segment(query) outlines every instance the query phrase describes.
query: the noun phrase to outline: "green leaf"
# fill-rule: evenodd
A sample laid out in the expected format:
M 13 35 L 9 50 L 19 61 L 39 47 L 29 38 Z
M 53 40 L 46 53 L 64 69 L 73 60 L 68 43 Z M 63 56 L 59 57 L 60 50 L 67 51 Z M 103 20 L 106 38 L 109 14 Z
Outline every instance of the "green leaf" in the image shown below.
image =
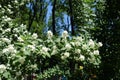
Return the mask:
M 8 79 L 10 75 L 10 73 L 9 72 L 5 72 L 3 75 L 3 77 L 4 77 Z

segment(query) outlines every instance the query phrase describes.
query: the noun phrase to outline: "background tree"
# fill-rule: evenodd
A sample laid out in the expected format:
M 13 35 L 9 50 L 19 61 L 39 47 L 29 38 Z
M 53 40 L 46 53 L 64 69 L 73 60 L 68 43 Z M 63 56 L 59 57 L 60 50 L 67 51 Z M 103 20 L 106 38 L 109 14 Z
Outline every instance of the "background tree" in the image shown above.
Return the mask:
M 45 26 L 46 22 L 46 18 L 47 10 L 48 3 L 44 0 L 33 0 L 32 2 L 32 0 L 27 4 L 31 5 L 28 7 L 30 7 L 28 17 L 29 15 L 28 21 L 29 19 L 28 24 L 28 31 L 30 31 L 30 30 L 34 32 L 38 32 L 37 33 L 43 34 L 43 30 L 46 25 Z
M 120 1 L 118 0 L 107 0 L 104 2 L 105 1 L 101 2 L 103 3 L 97 2 L 98 3 L 98 7 L 96 11 L 97 11 L 97 17 L 96 21 L 97 21 L 96 23 L 99 29 L 98 28 L 95 32 L 95 37 L 104 44 L 102 48 L 100 49 L 102 58 L 102 68 L 101 66 L 102 71 L 101 73 L 100 80 L 102 79 L 103 80 L 109 80 L 111 79 L 116 80 L 120 79 L 119 74 L 120 74 L 119 69 L 120 71 L 120 65 L 118 64 L 120 61 L 120 49 L 119 51 L 120 46 L 119 39 L 120 41 L 119 35 L 120 37 L 120 19 L 119 21 L 120 15 L 120 4 L 119 6 Z
M 56 0 L 53 1 L 53 2 L 52 15 L 52 25 L 53 29 L 52 27 L 53 33 L 54 35 L 56 32 L 56 26 L 55 28 L 56 24 L 55 26 L 56 21 L 55 23 L 55 17 L 56 5 Z
M 73 9 L 72 0 L 69 0 L 69 12 L 70 16 L 71 28 L 71 34 L 74 35 L 75 35 L 74 27 L 75 25 L 74 26 L 74 22 Z

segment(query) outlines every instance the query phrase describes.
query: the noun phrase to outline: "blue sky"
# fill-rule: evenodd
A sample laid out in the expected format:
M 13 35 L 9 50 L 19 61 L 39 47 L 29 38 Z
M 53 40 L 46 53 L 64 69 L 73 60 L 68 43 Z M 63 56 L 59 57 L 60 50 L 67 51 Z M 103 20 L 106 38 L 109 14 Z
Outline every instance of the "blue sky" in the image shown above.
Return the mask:
M 67 13 L 64 12 L 62 13 L 63 17 L 63 24 L 62 21 L 59 19 L 55 22 L 60 25 L 58 26 L 64 26 L 62 25 L 68 26 L 69 24 L 69 31 L 71 31 L 70 18 L 67 14 Z M 52 15 L 52 9 L 53 7 L 51 2 L 49 1 L 51 0 L 46 0 L 46 2 L 48 2 L 47 12 L 46 17 L 46 24 L 47 28 L 49 26 L 47 25 L 51 15 Z M 31 3 L 29 3 L 25 6 L 28 8 L 32 10 L 32 6 L 33 7 Z M 65 30 L 61 29 L 60 33 L 64 31 Z M 60 12 L 60 14 L 61 14 L 61 13 Z

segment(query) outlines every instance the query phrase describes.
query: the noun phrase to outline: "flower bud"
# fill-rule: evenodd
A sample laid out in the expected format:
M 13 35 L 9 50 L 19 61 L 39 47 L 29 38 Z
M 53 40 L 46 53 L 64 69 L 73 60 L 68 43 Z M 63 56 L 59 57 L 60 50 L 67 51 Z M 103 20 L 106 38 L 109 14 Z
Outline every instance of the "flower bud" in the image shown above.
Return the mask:
M 62 34 L 63 39 L 64 38 L 67 38 L 68 36 L 68 32 L 66 31 L 65 30 Z
M 50 31 L 48 31 L 47 34 L 48 38 L 52 38 L 53 37 L 53 33 Z

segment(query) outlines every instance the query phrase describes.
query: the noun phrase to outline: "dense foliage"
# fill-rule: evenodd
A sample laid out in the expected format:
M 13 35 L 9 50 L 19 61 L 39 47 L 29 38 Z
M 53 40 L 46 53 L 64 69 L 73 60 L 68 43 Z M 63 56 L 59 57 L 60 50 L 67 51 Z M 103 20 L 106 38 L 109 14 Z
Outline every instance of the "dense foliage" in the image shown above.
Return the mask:
M 0 22 L 2 23 L 1 25 L 7 24 L 11 24 L 6 28 L 3 26 L 1 26 L 0 31 L 1 29 L 0 46 L 0 58 L 1 56 L 0 74 L 1 78 L 3 79 L 3 78 L 12 80 L 13 79 L 22 79 L 26 77 L 26 75 L 29 75 L 34 74 L 34 76 L 38 77 L 41 79 L 49 78 L 55 74 L 55 73 L 53 70 L 54 73 L 51 72 L 50 74 L 46 72 L 45 74 L 44 70 L 45 70 L 49 68 L 53 68 L 54 66 L 58 66 L 62 72 L 61 74 L 66 74 L 70 76 L 73 72 L 74 71 L 79 69 L 79 66 L 83 66 L 86 69 L 91 67 L 91 69 L 94 68 L 98 68 L 100 63 L 100 58 L 98 48 L 102 46 L 102 43 L 97 43 L 91 39 L 85 38 L 82 36 L 68 38 L 69 36 L 68 32 L 66 31 L 63 32 L 61 37 L 54 37 L 52 32 L 50 31 L 47 32 L 46 38 L 39 38 L 37 34 L 35 33 L 33 33 L 33 34 L 27 31 L 26 30 L 26 26 L 22 24 L 20 25 L 19 25 L 13 21 L 13 20 L 6 16 L 7 17 Z M 71 68 L 70 65 L 73 65 Z M 39 77 L 39 73 L 41 77 Z M 41 74 L 43 72 L 43 77 L 42 74 Z M 6 21 L 7 19 L 7 23 Z
M 119 21 L 120 15 L 120 4 L 119 6 L 120 1 L 118 0 L 105 0 L 104 4 L 103 2 L 101 3 L 97 3 L 100 5 L 97 5 L 97 10 L 99 11 L 96 11 L 97 17 L 96 23 L 97 25 L 100 29 L 94 32 L 97 33 L 99 33 L 94 35 L 96 39 L 97 38 L 100 41 L 102 41 L 104 45 L 103 46 L 100 51 L 102 53 L 101 55 L 102 59 L 102 63 L 101 67 L 102 71 L 101 74 L 100 79 L 108 80 L 112 79 L 115 80 L 119 80 L 120 78 L 120 67 L 119 63 L 120 59 L 120 49 L 119 51 L 120 45 L 120 41 L 119 43 L 120 37 L 119 39 L 120 33 L 120 19 Z M 104 7 L 99 7 L 102 5 Z

